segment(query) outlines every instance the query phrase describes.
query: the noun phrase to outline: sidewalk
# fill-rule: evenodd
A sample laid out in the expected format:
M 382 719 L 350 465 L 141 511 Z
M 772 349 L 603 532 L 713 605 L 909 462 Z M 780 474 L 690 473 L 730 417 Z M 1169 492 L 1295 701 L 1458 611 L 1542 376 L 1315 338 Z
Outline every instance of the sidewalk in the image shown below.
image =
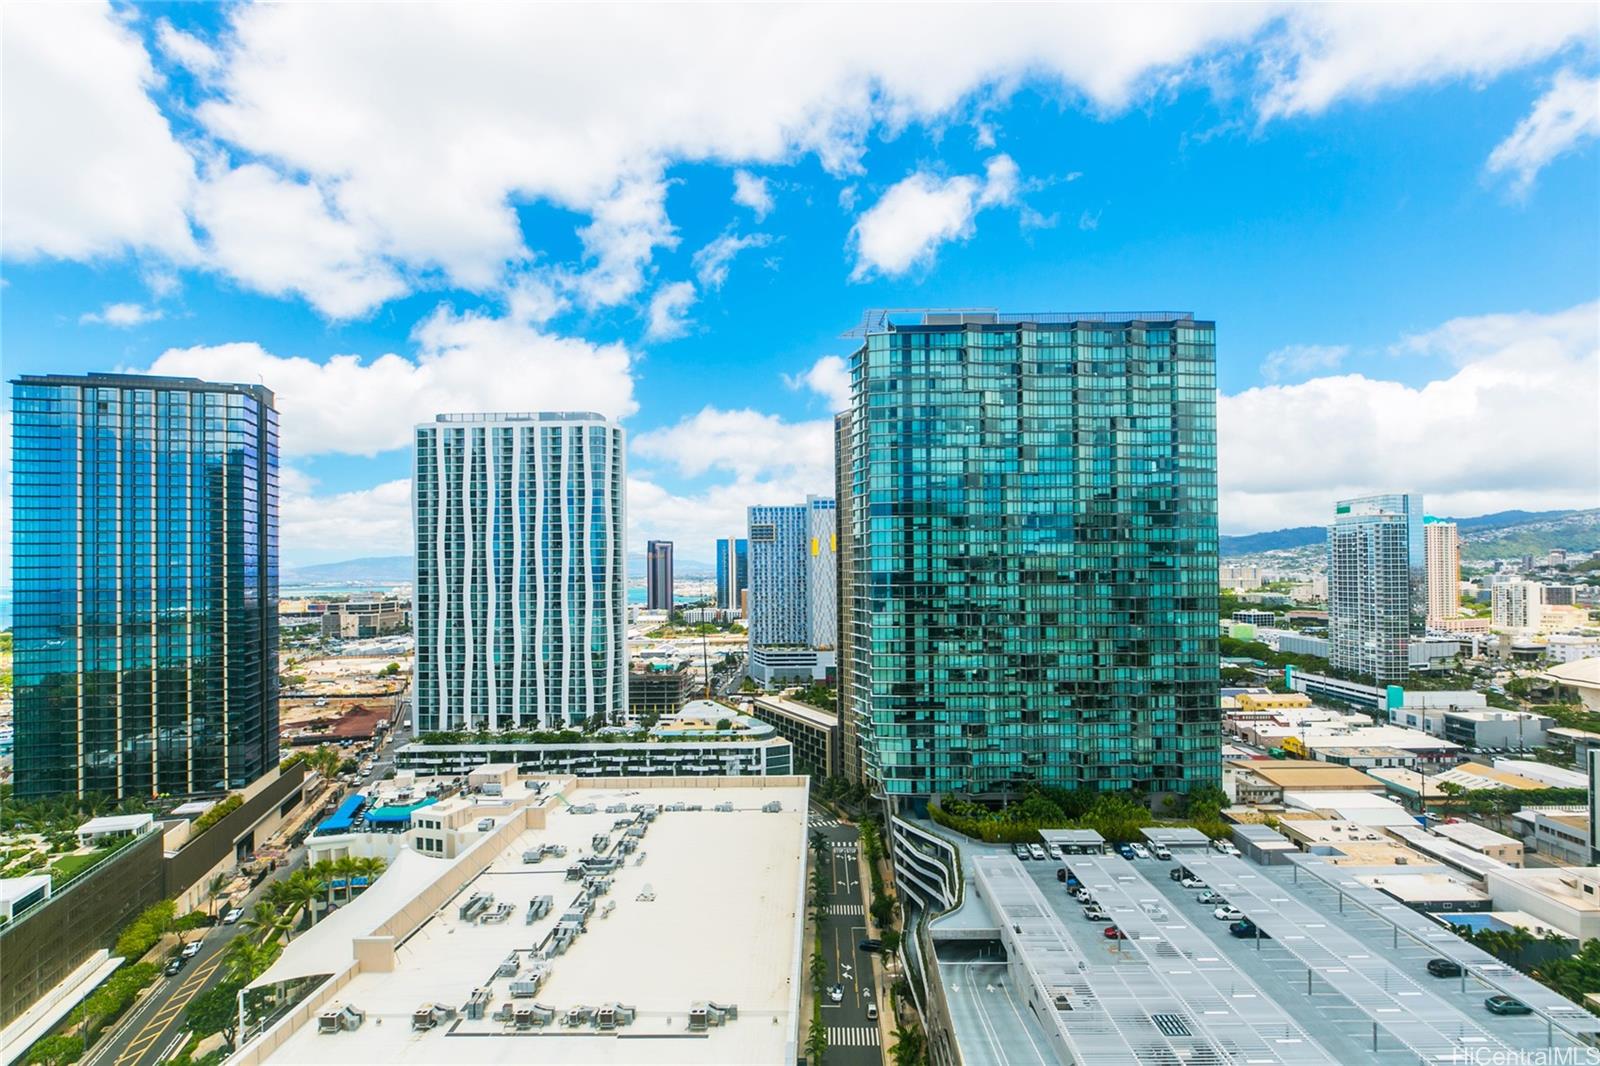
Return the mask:
M 889 978 L 882 953 L 872 953 L 872 968 L 876 1000 L 878 1008 L 879 1046 L 887 1062 L 893 1033 L 897 1024 L 888 991 Z M 881 938 L 882 930 L 877 927 L 871 914 L 871 879 L 869 867 L 861 841 L 857 824 L 858 835 L 856 853 L 863 894 L 867 901 L 864 922 L 870 938 Z M 891 885 L 891 878 L 885 877 L 885 889 Z

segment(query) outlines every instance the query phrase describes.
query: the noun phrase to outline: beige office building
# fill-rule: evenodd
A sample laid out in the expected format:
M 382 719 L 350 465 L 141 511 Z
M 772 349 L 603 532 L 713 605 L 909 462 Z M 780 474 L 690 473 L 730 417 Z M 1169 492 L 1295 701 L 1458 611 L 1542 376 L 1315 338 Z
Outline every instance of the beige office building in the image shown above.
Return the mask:
M 1426 518 L 1424 532 L 1427 578 L 1427 621 L 1430 626 L 1436 622 L 1456 618 L 1459 614 L 1460 580 L 1460 553 L 1458 531 L 1456 523 Z

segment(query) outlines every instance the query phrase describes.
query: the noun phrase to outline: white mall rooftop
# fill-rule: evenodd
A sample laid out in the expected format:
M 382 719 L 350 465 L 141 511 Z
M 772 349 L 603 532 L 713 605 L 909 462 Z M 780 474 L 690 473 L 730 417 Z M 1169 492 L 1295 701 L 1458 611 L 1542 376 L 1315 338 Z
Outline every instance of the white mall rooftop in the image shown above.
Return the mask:
M 302 977 L 332 975 L 292 1010 L 253 1038 L 232 1061 L 243 1063 L 792 1063 L 796 1056 L 808 819 L 805 777 L 565 779 L 524 779 L 501 799 L 474 796 L 469 828 L 476 835 L 481 815 L 496 821 L 454 859 L 434 858 L 407 847 L 371 889 L 293 941 L 251 990 Z M 611 877 L 613 882 L 566 951 L 539 960 L 534 953 L 582 891 L 581 881 L 567 879 L 568 866 L 595 853 L 590 842 L 598 834 L 622 838 L 614 823 L 634 816 L 605 808 L 649 804 L 661 811 Z M 612 1031 L 560 1024 L 568 1009 L 613 1004 L 634 1008 L 635 1020 Z M 508 919 L 493 924 L 461 918 L 462 904 L 479 892 L 514 907 Z M 555 1011 L 555 1024 L 519 1030 L 495 1010 L 536 1005 Z M 737 1018 L 691 1033 L 690 1007 L 705 1003 L 737 1007 Z M 319 1033 L 318 1017 L 347 1005 L 365 1013 L 359 1028 Z M 509 985 L 541 965 L 549 970 L 534 996 L 513 999 Z M 413 1029 L 413 1014 L 430 1003 L 457 1011 L 427 1031 Z M 464 1009 L 475 990 L 487 988 L 492 995 L 482 1018 L 469 1020 Z M 525 864 L 523 854 L 544 845 L 564 845 L 567 855 Z M 550 912 L 528 923 L 529 902 L 542 894 L 554 897 Z M 518 977 L 496 976 L 498 967 L 516 953 Z M 675 804 L 701 806 L 697 811 L 666 809 Z M 782 812 L 761 811 L 776 801 Z M 590 804 L 596 813 L 573 813 Z

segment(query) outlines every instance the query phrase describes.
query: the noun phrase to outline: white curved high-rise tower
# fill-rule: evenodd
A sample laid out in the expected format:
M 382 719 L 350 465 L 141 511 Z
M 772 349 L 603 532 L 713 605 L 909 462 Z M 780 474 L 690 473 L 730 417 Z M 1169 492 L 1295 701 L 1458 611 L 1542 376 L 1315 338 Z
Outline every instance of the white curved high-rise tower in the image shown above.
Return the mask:
M 603 416 L 587 412 L 443 415 L 417 427 L 413 493 L 416 539 L 414 728 L 419 732 L 460 729 L 559 728 L 598 716 L 619 723 L 627 713 L 624 430 Z

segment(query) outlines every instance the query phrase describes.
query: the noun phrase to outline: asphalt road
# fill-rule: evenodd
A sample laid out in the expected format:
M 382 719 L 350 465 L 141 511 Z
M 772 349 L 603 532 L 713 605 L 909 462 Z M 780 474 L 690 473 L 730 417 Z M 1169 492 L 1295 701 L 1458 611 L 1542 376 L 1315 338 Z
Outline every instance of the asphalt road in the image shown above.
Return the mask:
M 857 947 L 866 934 L 866 890 L 861 881 L 857 855 L 859 839 L 856 827 L 840 823 L 830 814 L 813 807 L 810 820 L 811 832 L 820 833 L 829 841 L 830 851 L 827 861 L 830 872 L 829 915 L 822 929 L 823 950 L 833 979 L 842 987 L 843 999 L 837 1005 L 825 996 L 821 1007 L 829 1038 L 824 1066 L 879 1066 L 883 1062 L 879 1024 L 866 1016 L 866 1005 L 876 997 L 881 1011 L 884 1003 L 874 981 L 871 957 Z
M 233 938 L 244 931 L 243 924 L 219 925 L 206 930 L 201 940 L 202 949 L 176 976 L 159 978 L 152 991 L 123 1018 L 109 1038 L 101 1040 L 82 1061 L 87 1066 L 152 1066 L 175 1054 L 186 1038 L 183 1023 L 185 1011 L 194 998 L 221 982 L 226 947 Z M 248 914 L 270 884 L 290 874 L 304 859 L 304 851 L 300 851 L 236 904 Z

